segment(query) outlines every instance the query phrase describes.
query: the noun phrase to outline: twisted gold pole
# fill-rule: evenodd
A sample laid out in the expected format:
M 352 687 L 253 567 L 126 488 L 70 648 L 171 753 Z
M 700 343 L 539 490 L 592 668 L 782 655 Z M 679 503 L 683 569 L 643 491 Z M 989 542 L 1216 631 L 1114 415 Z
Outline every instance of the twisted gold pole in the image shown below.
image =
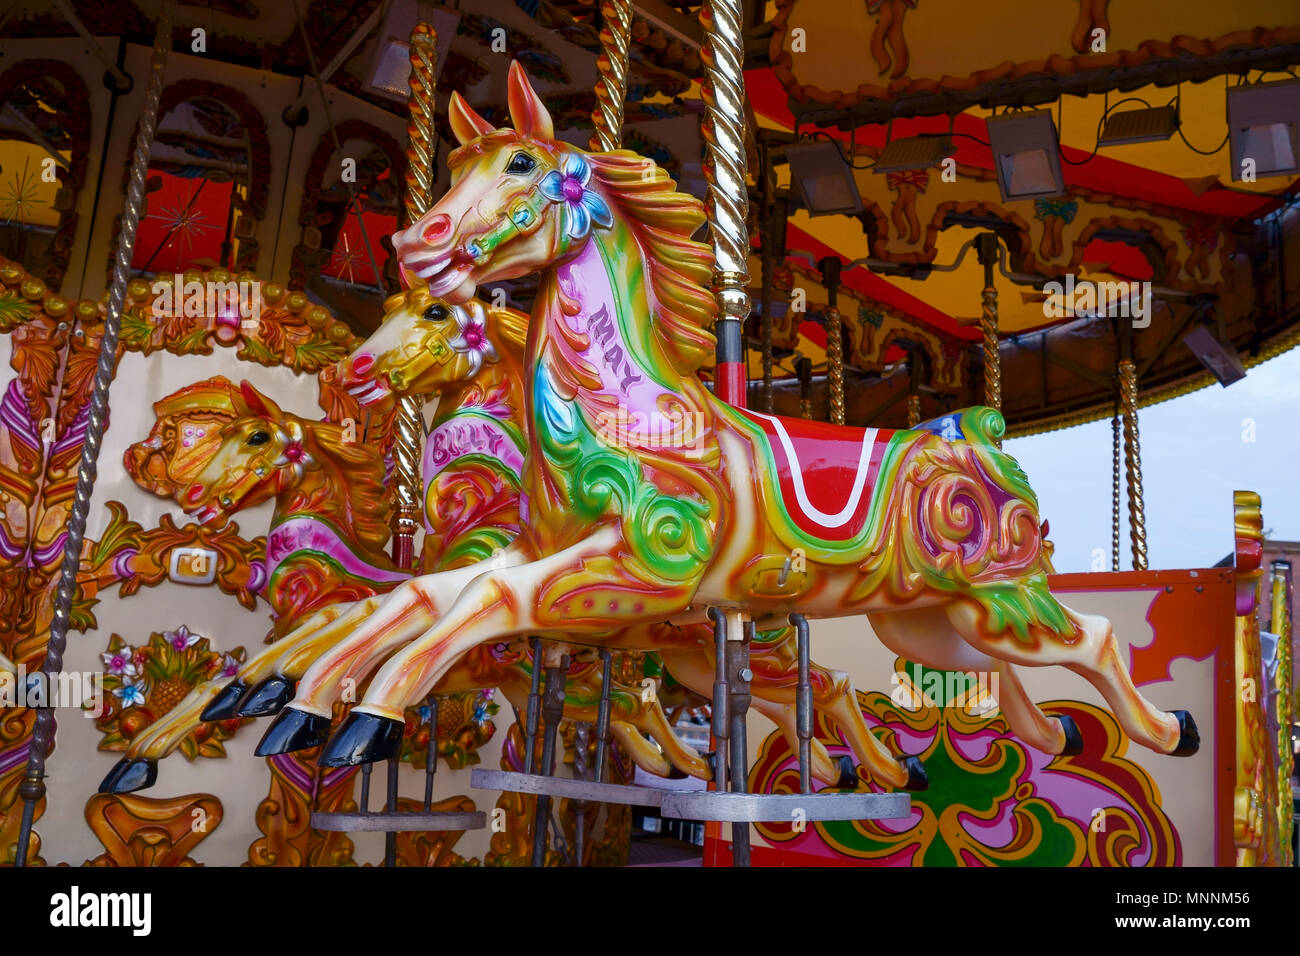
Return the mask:
M 744 140 L 745 124 L 742 17 L 740 0 L 706 0 L 700 12 L 705 39 L 701 54 L 706 76 L 701 90 L 707 112 L 702 128 L 707 154 L 706 170 L 711 240 L 715 258 L 713 289 L 718 308 L 717 336 L 718 342 L 719 396 L 734 404 L 744 404 L 742 325 L 750 310 L 747 263 L 750 245 L 746 217 L 748 208 L 747 157 Z M 739 382 L 725 376 L 724 372 L 739 372 Z
M 1294 771 L 1294 754 L 1291 744 L 1291 733 L 1294 704 L 1292 638 L 1290 604 L 1291 566 L 1288 561 L 1272 561 L 1271 566 L 1271 599 L 1270 630 L 1279 637 L 1277 648 L 1277 740 L 1277 813 L 1278 835 L 1276 843 L 1281 856 L 1277 863 L 1282 866 L 1294 866 L 1291 845 L 1294 816 L 1291 788 L 1291 778 Z
M 411 68 L 406 172 L 404 176 L 405 192 L 403 201 L 405 225 L 414 224 L 432 205 L 436 138 L 433 121 L 437 33 L 428 23 L 417 23 L 410 34 L 409 56 Z M 420 469 L 421 449 L 424 437 L 423 396 L 409 395 L 399 400 L 395 417 L 395 438 L 393 448 L 393 554 L 398 567 L 409 568 L 414 565 L 414 539 L 422 513 Z
M 74 600 L 86 526 L 97 473 L 97 463 L 109 408 L 109 393 L 115 371 L 120 328 L 136 239 L 144 205 L 149 160 L 156 130 L 165 67 L 172 40 L 172 1 L 163 0 L 158 17 L 146 94 L 131 163 L 128 186 L 86 421 L 72 508 L 68 517 L 65 542 L 42 670 L 48 682 L 56 681 L 61 670 Z M 45 795 L 44 768 L 55 734 L 55 715 L 52 705 L 36 710 L 24 779 L 18 790 L 23 800 L 15 863 L 25 867 L 36 805 Z
M 845 409 L 844 376 L 842 346 L 842 318 L 838 307 L 830 306 L 825 313 L 825 326 L 827 337 L 827 350 L 830 417 L 832 424 L 845 425 Z
M 998 324 L 997 291 L 990 283 L 982 290 L 982 303 L 981 326 L 983 335 L 984 377 L 984 404 L 1001 412 L 1002 406 L 1000 358 Z
M 1135 570 L 1146 570 L 1148 566 L 1140 455 L 1140 444 L 1137 413 L 1137 373 L 1135 363 L 1130 359 L 1123 359 L 1118 364 L 1126 457 L 1126 469 L 1133 565 Z
M 914 428 L 921 423 L 921 402 L 920 397 L 917 393 L 912 393 L 907 396 L 907 422 L 908 428 Z
M 1112 418 L 1112 553 L 1111 571 L 1119 571 L 1121 558 L 1120 545 L 1121 497 L 1121 420 L 1117 401 L 1116 413 Z
M 590 150 L 609 153 L 620 148 L 627 86 L 627 76 L 632 19 L 632 0 L 601 0 L 602 27 L 600 33 L 601 53 L 597 60 L 598 79 L 595 90 L 596 105 L 592 115 L 594 130 L 590 143 Z

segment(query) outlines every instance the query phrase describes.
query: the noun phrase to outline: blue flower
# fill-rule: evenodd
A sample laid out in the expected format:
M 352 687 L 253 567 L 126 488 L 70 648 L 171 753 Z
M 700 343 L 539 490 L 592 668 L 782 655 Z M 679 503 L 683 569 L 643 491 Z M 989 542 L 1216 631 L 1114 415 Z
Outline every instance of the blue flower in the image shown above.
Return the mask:
M 112 692 L 122 700 L 124 708 L 132 706 L 144 704 L 146 699 L 143 686 L 143 683 L 131 683 L 127 682 L 121 687 Z
M 612 213 L 604 200 L 594 191 L 588 188 L 591 173 L 589 165 L 579 153 L 565 153 L 561 156 L 560 169 L 551 171 L 539 182 L 539 190 L 545 198 L 553 202 L 563 202 L 566 207 L 566 233 L 572 239 L 583 239 L 589 232 L 593 223 L 608 229 L 613 223 Z

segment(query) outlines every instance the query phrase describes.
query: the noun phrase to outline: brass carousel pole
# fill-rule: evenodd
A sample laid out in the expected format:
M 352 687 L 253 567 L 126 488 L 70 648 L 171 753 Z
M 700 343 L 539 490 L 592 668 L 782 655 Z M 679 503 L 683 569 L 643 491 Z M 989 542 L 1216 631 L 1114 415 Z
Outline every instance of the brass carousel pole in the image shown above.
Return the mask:
M 1134 570 L 1146 570 L 1148 566 L 1138 423 L 1138 391 L 1136 366 L 1132 358 L 1131 326 L 1121 321 L 1120 344 L 1121 348 L 1118 372 L 1123 424 L 1131 542 Z
M 909 385 L 909 393 L 906 400 L 908 429 L 914 428 L 921 423 L 922 419 L 920 388 L 922 373 L 922 362 L 915 350 L 909 350 L 908 357 Z
M 744 103 L 742 14 L 740 0 L 708 0 L 700 10 L 706 40 L 700 54 L 706 71 L 702 94 L 707 113 L 702 128 L 706 146 L 706 172 L 710 234 L 715 260 L 713 290 L 718 306 L 716 388 L 718 397 L 735 406 L 747 405 L 742 326 L 750 311 L 748 264 L 749 238 L 746 222 L 748 198 Z
M 979 261 L 984 270 L 984 286 L 982 293 L 981 327 L 983 336 L 984 404 L 1001 412 L 1002 408 L 1000 359 L 998 324 L 997 293 L 994 283 L 994 269 L 998 256 L 998 238 L 996 233 L 983 233 L 978 237 L 976 249 Z
M 410 34 L 409 56 L 411 67 L 409 78 L 410 93 L 404 203 L 404 225 L 412 225 L 432 206 L 433 170 L 436 151 L 434 116 L 436 33 L 428 23 L 417 23 Z M 423 396 L 410 395 L 399 400 L 395 419 L 396 435 L 393 450 L 395 512 L 393 518 L 393 557 L 397 566 L 408 569 L 414 566 L 414 541 L 421 512 L 420 456 L 424 433 Z
M 715 259 L 713 289 L 718 305 L 715 390 L 718 397 L 735 406 L 747 405 L 747 384 L 741 328 L 750 311 L 748 263 L 750 244 L 746 220 L 748 197 L 743 66 L 744 46 L 741 0 L 706 0 L 699 12 L 705 33 L 701 57 L 706 72 L 702 92 L 706 110 L 703 132 L 706 148 L 710 233 Z M 714 704 L 727 708 L 723 715 L 715 714 L 715 727 L 730 722 L 728 778 L 733 792 L 747 792 L 748 778 L 744 714 L 749 705 L 749 649 L 753 627 L 740 613 L 726 612 L 727 625 L 718 624 L 719 631 L 725 631 L 725 653 L 716 661 L 718 681 L 726 681 L 730 692 Z M 750 831 L 747 823 L 734 823 L 731 828 L 733 861 L 737 867 L 750 865 Z M 719 752 L 719 766 L 727 758 Z
M 61 671 L 73 600 L 78 588 L 77 575 L 108 407 L 109 391 L 114 376 L 119 333 L 133 253 L 144 202 L 149 159 L 157 125 L 164 70 L 172 40 L 172 1 L 163 0 L 158 17 L 145 100 L 133 153 L 129 181 L 85 429 L 85 435 L 53 609 L 43 669 L 48 681 Z M 24 802 L 14 863 L 26 866 L 35 808 L 45 794 L 44 772 L 55 729 L 54 709 L 47 706 L 37 710 L 24 779 L 18 790 Z
M 824 323 L 827 339 L 826 349 L 828 369 L 829 406 L 830 420 L 833 424 L 845 425 L 845 406 L 842 334 L 842 318 L 838 306 L 841 263 L 837 256 L 827 256 L 819 264 L 828 299 Z

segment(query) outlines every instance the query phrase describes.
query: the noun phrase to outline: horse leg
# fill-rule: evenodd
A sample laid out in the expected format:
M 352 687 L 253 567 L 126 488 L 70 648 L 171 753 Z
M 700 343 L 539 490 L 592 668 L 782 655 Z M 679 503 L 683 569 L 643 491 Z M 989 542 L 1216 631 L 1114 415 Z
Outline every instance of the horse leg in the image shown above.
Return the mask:
M 479 643 L 554 630 L 563 618 L 564 632 L 575 637 L 590 635 L 601 637 L 632 624 L 669 618 L 687 609 L 694 582 L 684 581 L 670 590 L 629 591 L 628 582 L 617 564 L 611 565 L 610 555 L 617 554 L 624 539 L 620 528 L 612 523 L 597 527 L 587 538 L 561 551 L 518 566 L 500 568 L 480 573 L 460 594 L 450 609 L 422 636 L 387 661 L 373 679 L 362 703 L 357 705 L 331 741 L 321 759 L 326 766 L 354 765 L 388 757 L 400 746 L 404 708 L 427 692 L 462 654 Z M 619 606 L 620 614 L 585 616 L 565 601 L 585 601 L 589 607 Z
M 494 568 L 505 568 L 524 561 L 524 557 L 507 549 L 494 557 L 464 568 L 411 578 L 384 596 L 366 599 L 362 604 L 381 603 L 377 611 L 358 621 L 351 612 L 334 625 L 347 635 L 309 667 L 298 684 L 297 694 L 268 728 L 255 753 L 262 757 L 319 746 L 328 736 L 334 701 L 348 697 L 383 658 L 423 633 L 437 621 L 440 610 L 451 606 L 460 592 L 470 581 Z
M 319 609 L 272 646 L 278 652 L 272 655 L 262 653 L 242 668 L 235 678 L 202 713 L 201 720 L 212 721 L 243 717 L 269 716 L 278 713 L 293 696 L 297 681 L 312 662 L 341 639 L 338 630 L 328 625 L 371 606 L 365 601 L 329 605 Z
M 1083 614 L 1061 605 L 1081 636 L 1071 645 L 1049 645 L 1050 658 L 1044 655 L 1041 645 L 1022 647 L 1009 638 L 990 639 L 981 627 L 982 611 L 972 600 L 956 600 L 944 607 L 955 628 L 971 646 L 996 659 L 1033 666 L 1061 664 L 1088 680 L 1104 698 L 1122 728 L 1129 737 L 1156 752 L 1181 756 L 1194 754 L 1199 744 L 1199 735 L 1189 714 L 1185 711 L 1163 712 L 1145 699 L 1135 686 L 1120 656 L 1118 644 L 1109 621 L 1104 617 Z

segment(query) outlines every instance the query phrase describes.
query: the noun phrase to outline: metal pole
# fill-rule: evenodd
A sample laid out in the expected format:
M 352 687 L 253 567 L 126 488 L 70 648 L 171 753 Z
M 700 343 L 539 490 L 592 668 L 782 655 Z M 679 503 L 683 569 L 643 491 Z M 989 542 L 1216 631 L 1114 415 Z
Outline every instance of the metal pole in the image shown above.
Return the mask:
M 546 666 L 544 699 L 542 709 L 545 724 L 544 729 L 541 775 L 553 776 L 559 723 L 562 719 L 565 699 L 565 685 L 570 659 L 566 652 L 560 656 L 558 666 Z M 544 867 L 552 797 L 548 794 L 540 794 L 537 801 L 534 824 L 532 855 L 532 866 Z
M 983 334 L 984 404 L 997 410 L 1002 411 L 1001 380 L 997 303 L 997 293 L 994 283 L 994 268 L 998 258 L 998 238 L 996 233 L 985 233 L 978 236 L 976 249 L 979 261 L 984 269 L 984 287 L 982 291 L 981 327 Z
M 715 676 L 711 714 L 711 731 L 715 741 L 713 768 L 715 791 L 726 790 L 728 742 L 730 730 L 728 715 L 729 711 L 729 692 L 727 662 L 727 625 L 724 613 L 719 608 L 710 608 L 708 613 L 714 624 L 715 650 Z
M 812 368 L 811 360 L 801 356 L 796 362 L 796 370 L 800 385 L 800 418 L 811 420 L 812 416 L 811 388 Z
M 433 798 L 438 752 L 437 730 L 438 722 L 438 699 L 436 695 L 431 693 L 427 699 L 427 704 L 430 714 L 430 735 L 426 755 L 426 771 L 424 805 L 424 809 L 426 813 L 431 811 Z
M 842 335 L 842 318 L 838 306 L 841 264 L 837 256 L 828 256 L 819 263 L 824 285 L 827 291 L 828 301 L 824 322 L 827 338 L 826 355 L 827 353 L 830 422 L 840 425 L 845 424 L 845 404 Z
M 749 652 L 754 630 L 753 622 L 744 621 L 740 629 L 741 639 L 727 641 L 729 691 L 730 749 L 730 790 L 734 793 L 747 793 L 747 713 L 751 703 L 750 684 L 752 673 L 749 667 Z M 748 867 L 750 863 L 750 836 L 748 823 L 732 823 L 733 866 Z
M 789 621 L 796 627 L 798 660 L 798 677 L 796 702 L 797 734 L 799 742 L 799 755 L 800 793 L 811 794 L 811 747 L 813 716 L 813 704 L 810 674 L 810 630 L 806 618 L 801 614 L 790 614 Z
M 750 311 L 747 262 L 750 244 L 746 220 L 748 200 L 744 93 L 742 15 L 740 0 L 707 0 L 699 11 L 706 38 L 700 54 L 706 71 L 702 92 L 707 113 L 702 128 L 708 160 L 705 164 L 711 239 L 715 258 L 713 289 L 718 309 L 715 389 L 719 399 L 743 408 L 747 401 L 742 326 Z
M 773 382 L 773 320 L 772 316 L 774 277 L 778 253 L 778 239 L 783 235 L 785 227 L 785 203 L 778 206 L 774 199 L 775 187 L 775 175 L 769 146 L 763 145 L 760 152 L 761 165 L 760 178 L 763 216 L 761 228 L 760 325 L 764 411 L 769 414 L 774 413 Z
M 61 671 L 85 531 L 108 408 L 109 392 L 114 375 L 120 326 L 133 253 L 143 205 L 150 153 L 156 129 L 164 72 L 172 35 L 172 1 L 163 0 L 158 18 L 147 89 L 132 160 L 129 183 L 85 429 L 85 435 L 53 609 L 43 670 L 48 680 Z M 18 791 L 24 800 L 15 863 L 25 867 L 36 803 L 43 799 L 45 762 L 53 742 L 55 727 L 54 709 L 43 706 L 36 714 L 24 780 Z
M 400 765 L 400 756 L 388 759 L 387 774 L 386 812 L 391 814 L 397 812 L 398 787 L 398 773 Z M 385 858 L 384 865 L 391 868 L 396 866 L 396 839 L 397 833 L 393 831 L 385 831 Z
M 1121 559 L 1120 529 L 1121 517 L 1121 426 L 1120 391 L 1117 380 L 1114 411 L 1111 422 L 1112 426 L 1112 554 L 1111 571 L 1116 572 L 1120 571 Z
M 540 638 L 532 637 L 529 642 L 532 653 L 530 691 L 527 699 L 525 719 L 525 744 L 524 773 L 531 774 L 535 772 L 535 744 L 539 725 L 541 701 L 540 684 L 542 661 Z

